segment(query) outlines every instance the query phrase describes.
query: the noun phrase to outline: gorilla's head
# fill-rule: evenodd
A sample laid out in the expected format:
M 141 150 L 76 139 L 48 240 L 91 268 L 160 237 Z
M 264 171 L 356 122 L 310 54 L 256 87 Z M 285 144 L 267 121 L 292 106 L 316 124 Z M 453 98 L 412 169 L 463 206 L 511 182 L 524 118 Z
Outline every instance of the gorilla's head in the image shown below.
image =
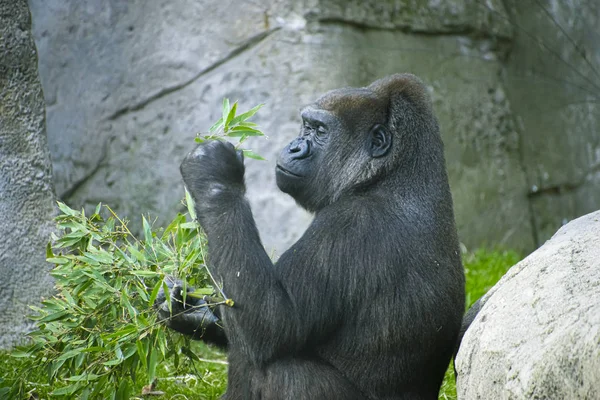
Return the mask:
M 302 125 L 299 136 L 281 151 L 277 164 L 276 175 L 278 187 L 284 192 L 289 194 L 305 209 L 315 212 L 334 202 L 346 193 L 358 193 L 363 192 L 383 181 L 395 180 L 397 185 L 402 180 L 414 179 L 416 174 L 424 175 L 419 169 L 418 160 L 427 145 L 428 157 L 442 157 L 443 164 L 442 146 L 439 137 L 439 131 L 432 112 L 430 99 L 422 82 L 415 76 L 408 74 L 397 74 L 377 81 L 365 88 L 346 88 L 330 91 L 301 111 Z

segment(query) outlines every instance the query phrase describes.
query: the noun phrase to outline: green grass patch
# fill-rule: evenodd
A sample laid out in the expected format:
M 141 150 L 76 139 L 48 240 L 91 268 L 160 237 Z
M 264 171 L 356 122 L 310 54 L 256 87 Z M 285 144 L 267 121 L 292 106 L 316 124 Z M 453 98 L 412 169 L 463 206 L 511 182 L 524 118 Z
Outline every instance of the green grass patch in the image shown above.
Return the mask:
M 154 392 L 146 398 L 161 399 L 217 400 L 225 391 L 227 382 L 227 375 L 226 354 L 218 349 L 200 342 L 192 342 L 190 347 L 199 358 L 199 360 L 193 361 L 182 355 L 178 366 L 171 362 L 166 362 L 157 366 L 155 386 L 150 389 Z M 21 381 L 25 386 L 21 399 L 44 399 L 69 398 L 69 396 L 53 396 L 49 394 L 60 387 L 49 384 L 47 372 L 44 368 L 31 368 L 26 359 L 13 357 L 8 351 L 0 352 L 0 399 L 14 398 L 9 392 L 10 387 L 17 381 Z M 140 373 L 136 378 L 130 398 L 140 398 L 148 381 L 147 375 Z

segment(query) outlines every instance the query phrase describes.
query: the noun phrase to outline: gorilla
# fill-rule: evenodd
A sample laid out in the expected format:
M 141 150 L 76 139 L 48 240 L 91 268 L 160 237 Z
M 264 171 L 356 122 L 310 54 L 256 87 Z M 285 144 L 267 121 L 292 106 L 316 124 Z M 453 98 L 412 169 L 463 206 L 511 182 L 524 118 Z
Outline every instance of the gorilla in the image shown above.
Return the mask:
M 181 305 L 181 281 L 168 283 L 174 289 L 172 316 L 163 303 L 158 310 L 169 327 L 197 338 L 227 347 L 229 366 L 226 400 L 271 399 L 319 400 L 344 399 L 436 399 L 455 346 L 464 309 L 464 277 L 439 129 L 425 85 L 411 74 L 397 74 L 379 80 L 364 88 L 346 88 L 330 91 L 301 111 L 302 123 L 299 135 L 281 151 L 276 168 L 277 186 L 315 217 L 301 238 L 273 264 L 263 247 L 245 192 L 243 156 L 229 143 L 214 140 L 200 145 L 186 157 L 180 167 L 184 182 L 195 201 L 198 219 L 208 238 L 210 268 L 235 306 L 211 310 L 190 297 Z

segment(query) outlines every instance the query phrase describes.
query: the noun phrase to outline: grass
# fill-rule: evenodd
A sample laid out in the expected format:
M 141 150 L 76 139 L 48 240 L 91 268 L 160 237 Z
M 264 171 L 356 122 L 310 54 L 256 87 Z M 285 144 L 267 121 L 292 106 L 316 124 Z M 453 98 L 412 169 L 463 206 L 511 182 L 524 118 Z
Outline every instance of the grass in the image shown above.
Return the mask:
M 191 361 L 186 357 L 180 357 L 181 364 L 177 366 L 170 364 L 162 364 L 157 367 L 157 378 L 155 386 L 152 390 L 156 393 L 149 398 L 155 399 L 208 400 L 216 400 L 225 392 L 227 380 L 227 374 L 226 355 L 222 352 L 201 342 L 192 342 L 192 350 L 200 357 L 201 361 Z M 47 378 L 44 369 L 22 370 L 23 359 L 11 357 L 7 352 L 0 352 L 0 388 L 8 386 L 18 377 L 24 374 L 27 382 L 28 400 L 57 398 L 48 394 L 56 388 L 47 383 Z M 133 392 L 133 398 L 141 398 L 143 389 L 147 381 L 147 376 L 139 375 L 136 380 L 135 388 Z M 0 398 L 6 398 L 4 393 L 0 390 Z M 162 391 L 164 395 L 157 395 Z
M 154 399 L 207 400 L 216 400 L 225 391 L 227 380 L 227 367 L 224 363 L 226 356 L 221 352 L 200 342 L 193 342 L 193 349 L 201 361 L 191 361 L 185 357 L 181 357 L 181 363 L 177 366 L 165 363 L 158 367 L 156 385 L 153 390 L 165 394 L 150 396 Z M 468 307 L 491 288 L 506 272 L 509 268 L 520 260 L 520 256 L 514 251 L 487 250 L 481 249 L 463 256 L 466 279 L 466 302 Z M 23 359 L 10 357 L 7 352 L 0 352 L 0 388 L 9 386 L 18 377 L 26 375 L 27 389 L 31 394 L 28 399 L 49 399 L 48 393 L 55 389 L 48 384 L 45 372 L 42 368 L 26 370 L 22 367 Z M 453 367 L 449 367 L 440 392 L 439 399 L 452 400 L 457 399 Z M 137 376 L 133 398 L 141 398 L 143 386 L 148 381 L 146 376 Z M 6 398 L 1 389 L 0 398 Z

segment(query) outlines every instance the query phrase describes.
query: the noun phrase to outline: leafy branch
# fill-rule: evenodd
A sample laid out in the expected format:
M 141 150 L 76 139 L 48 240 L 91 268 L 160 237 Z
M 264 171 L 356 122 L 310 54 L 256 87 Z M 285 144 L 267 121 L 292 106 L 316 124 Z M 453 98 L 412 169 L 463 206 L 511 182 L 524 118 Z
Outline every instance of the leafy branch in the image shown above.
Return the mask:
M 150 385 L 155 381 L 157 365 L 168 360 L 178 367 L 182 356 L 189 361 L 201 360 L 191 349 L 189 339 L 165 328 L 159 319 L 154 304 L 162 288 L 167 306 L 171 307 L 171 295 L 167 281 L 173 276 L 182 278 L 184 302 L 186 296 L 201 297 L 208 301 L 204 306 L 224 305 L 233 306 L 233 300 L 227 297 L 208 269 L 205 263 L 206 238 L 197 222 L 192 198 L 186 190 L 185 201 L 189 215 L 178 214 L 165 229 L 155 228 L 146 217 L 142 217 L 142 238 L 136 237 L 128 228 L 127 221 L 119 217 L 110 207 L 99 204 L 90 216 L 58 202 L 60 213 L 56 218 L 57 229 L 46 249 L 47 261 L 55 265 L 50 273 L 55 281 L 56 294 L 38 306 L 32 306 L 35 330 L 29 334 L 30 342 L 12 353 L 23 360 L 26 369 L 45 369 L 53 396 L 71 398 L 128 399 L 137 377 L 144 375 Z M 211 127 L 208 134 L 196 137 L 196 142 L 237 137 L 237 148 L 250 136 L 265 136 L 249 119 L 260 109 L 262 104 L 236 116 L 237 102 L 232 105 L 224 99 L 222 118 Z M 0 389 L 0 394 L 21 399 L 32 387 L 24 376 L 14 381 L 10 390 Z M 243 150 L 245 156 L 257 159 L 263 158 L 249 150 Z M 199 289 L 187 293 L 187 284 Z
M 236 115 L 238 103 L 236 102 L 231 106 L 228 98 L 223 99 L 222 113 L 222 117 L 211 127 L 207 135 L 198 134 L 195 140 L 198 144 L 210 140 L 222 140 L 226 137 L 239 139 L 236 148 L 238 148 L 250 137 L 265 136 L 263 132 L 259 130 L 257 124 L 248 121 L 264 104 L 260 104 L 242 114 Z M 242 149 L 243 153 L 245 157 L 251 158 L 259 160 L 264 160 L 264 158 L 248 149 Z

